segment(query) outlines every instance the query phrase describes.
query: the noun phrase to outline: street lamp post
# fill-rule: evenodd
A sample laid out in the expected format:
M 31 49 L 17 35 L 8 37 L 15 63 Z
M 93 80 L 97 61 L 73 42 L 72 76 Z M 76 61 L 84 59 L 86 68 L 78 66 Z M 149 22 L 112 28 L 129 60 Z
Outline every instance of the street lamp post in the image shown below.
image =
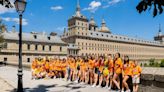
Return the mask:
M 19 58 L 18 71 L 18 75 L 17 73 L 18 77 L 18 81 L 17 92 L 23 92 L 23 83 L 22 78 L 23 74 L 22 63 L 22 15 L 25 10 L 26 5 L 26 1 L 24 0 L 17 0 L 14 2 L 17 13 L 18 11 L 19 17 Z

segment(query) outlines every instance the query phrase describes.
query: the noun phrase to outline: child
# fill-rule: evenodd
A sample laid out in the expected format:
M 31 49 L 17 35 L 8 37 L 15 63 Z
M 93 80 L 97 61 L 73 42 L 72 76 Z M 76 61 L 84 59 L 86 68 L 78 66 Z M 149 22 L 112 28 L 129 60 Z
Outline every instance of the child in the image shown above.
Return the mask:
M 133 73 L 133 80 L 132 78 L 133 84 L 133 92 L 138 92 L 138 89 L 139 85 L 138 85 L 140 82 L 140 75 L 142 71 L 141 67 L 139 66 L 137 61 L 134 61 L 134 65 L 132 73 Z

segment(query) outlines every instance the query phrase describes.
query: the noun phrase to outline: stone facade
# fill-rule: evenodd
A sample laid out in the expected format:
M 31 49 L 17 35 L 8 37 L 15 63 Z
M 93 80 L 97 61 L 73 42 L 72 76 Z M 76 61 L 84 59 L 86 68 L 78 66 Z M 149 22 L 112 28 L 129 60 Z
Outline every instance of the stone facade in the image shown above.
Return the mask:
M 62 57 L 66 57 L 67 53 L 67 44 L 60 39 L 61 38 L 56 35 L 48 35 L 44 33 L 36 33 L 30 32 L 32 33 L 23 33 L 22 38 L 23 36 L 22 51 L 22 61 L 25 62 L 30 62 L 36 58 L 41 57 L 41 58 L 45 58 L 46 56 L 53 57 L 57 56 Z M 19 42 L 18 38 L 19 40 L 18 32 L 12 31 L 8 32 L 6 31 L 0 34 L 3 35 L 3 36 L 5 40 L 1 49 L 0 50 L 0 61 L 8 61 L 6 62 L 12 61 L 10 62 L 14 61 L 17 62 L 18 60 Z
M 161 28 L 159 31 L 160 33 L 155 37 L 155 41 L 150 41 L 136 38 L 119 35 L 112 34 L 110 30 L 110 28 L 108 28 L 104 19 L 102 19 L 102 22 L 100 28 L 99 28 L 94 20 L 93 15 L 89 21 L 85 16 L 80 13 L 80 6 L 78 3 L 75 14 L 70 18 L 68 20 L 68 29 L 66 30 L 65 28 L 64 33 L 62 36 L 62 40 L 69 44 L 72 44 L 70 45 L 76 47 L 71 49 L 70 48 L 70 52 L 75 52 L 72 54 L 73 53 L 69 53 L 67 54 L 74 55 L 78 55 L 82 56 L 89 55 L 95 55 L 99 56 L 102 55 L 109 54 L 109 53 L 113 55 L 118 52 L 120 52 L 122 56 L 123 55 L 128 55 L 131 59 L 142 60 L 148 60 L 152 58 L 159 59 L 163 59 L 164 57 L 164 46 L 163 41 L 164 43 L 164 37 L 161 33 Z

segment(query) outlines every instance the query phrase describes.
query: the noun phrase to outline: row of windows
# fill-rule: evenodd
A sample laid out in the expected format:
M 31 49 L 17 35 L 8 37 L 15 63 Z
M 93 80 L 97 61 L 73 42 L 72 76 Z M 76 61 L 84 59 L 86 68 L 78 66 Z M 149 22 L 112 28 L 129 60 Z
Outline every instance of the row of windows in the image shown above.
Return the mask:
M 106 35 L 106 37 L 109 37 L 122 40 L 126 40 L 130 41 L 141 42 L 148 43 L 157 44 L 157 42 L 154 42 L 141 40 L 130 38 L 123 37 L 117 36 L 110 35 L 112 36 Z M 95 35 L 99 36 L 99 35 L 103 37 L 105 35 L 103 34 L 98 34 L 98 33 Z M 90 35 L 93 35 L 93 33 L 90 33 Z
M 28 44 L 27 47 L 28 50 L 32 49 L 30 48 L 30 44 Z M 38 45 L 35 45 L 35 50 L 38 50 Z M 45 49 L 45 45 L 43 45 L 42 48 L 43 52 Z M 49 51 L 51 51 L 52 50 L 52 46 L 49 46 Z M 60 45 L 60 51 L 62 51 L 62 47 Z

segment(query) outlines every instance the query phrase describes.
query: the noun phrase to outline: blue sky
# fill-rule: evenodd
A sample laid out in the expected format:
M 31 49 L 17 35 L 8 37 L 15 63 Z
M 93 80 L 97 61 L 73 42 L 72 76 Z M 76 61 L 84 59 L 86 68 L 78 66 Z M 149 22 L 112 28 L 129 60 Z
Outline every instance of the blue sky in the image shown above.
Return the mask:
M 84 15 L 89 19 L 93 13 L 94 17 L 94 18 L 98 25 L 99 26 L 100 26 L 102 17 L 104 17 L 108 27 L 110 28 L 113 34 L 127 35 L 128 36 L 141 38 L 151 40 L 153 40 L 154 35 L 156 35 L 158 31 L 159 27 L 159 23 L 160 23 L 163 30 L 161 31 L 164 31 L 164 14 L 156 16 L 154 19 L 152 15 L 152 10 L 144 12 L 140 15 L 136 10 L 136 6 L 140 0 L 80 0 L 81 12 Z M 41 32 L 45 31 L 45 32 L 49 33 L 53 31 L 59 33 L 57 34 L 62 34 L 64 26 L 65 27 L 67 27 L 67 22 L 68 18 L 72 16 L 75 12 L 77 1 L 78 0 L 27 0 L 27 5 L 26 10 L 23 15 L 23 31 L 25 32 L 29 32 L 34 31 Z M 14 9 L 5 9 L 4 7 L 0 6 L 0 16 L 3 20 L 3 24 L 4 22 L 7 26 L 10 31 L 12 27 L 14 24 L 18 30 L 18 15 L 15 11 Z M 12 3 L 15 0 L 11 0 Z

